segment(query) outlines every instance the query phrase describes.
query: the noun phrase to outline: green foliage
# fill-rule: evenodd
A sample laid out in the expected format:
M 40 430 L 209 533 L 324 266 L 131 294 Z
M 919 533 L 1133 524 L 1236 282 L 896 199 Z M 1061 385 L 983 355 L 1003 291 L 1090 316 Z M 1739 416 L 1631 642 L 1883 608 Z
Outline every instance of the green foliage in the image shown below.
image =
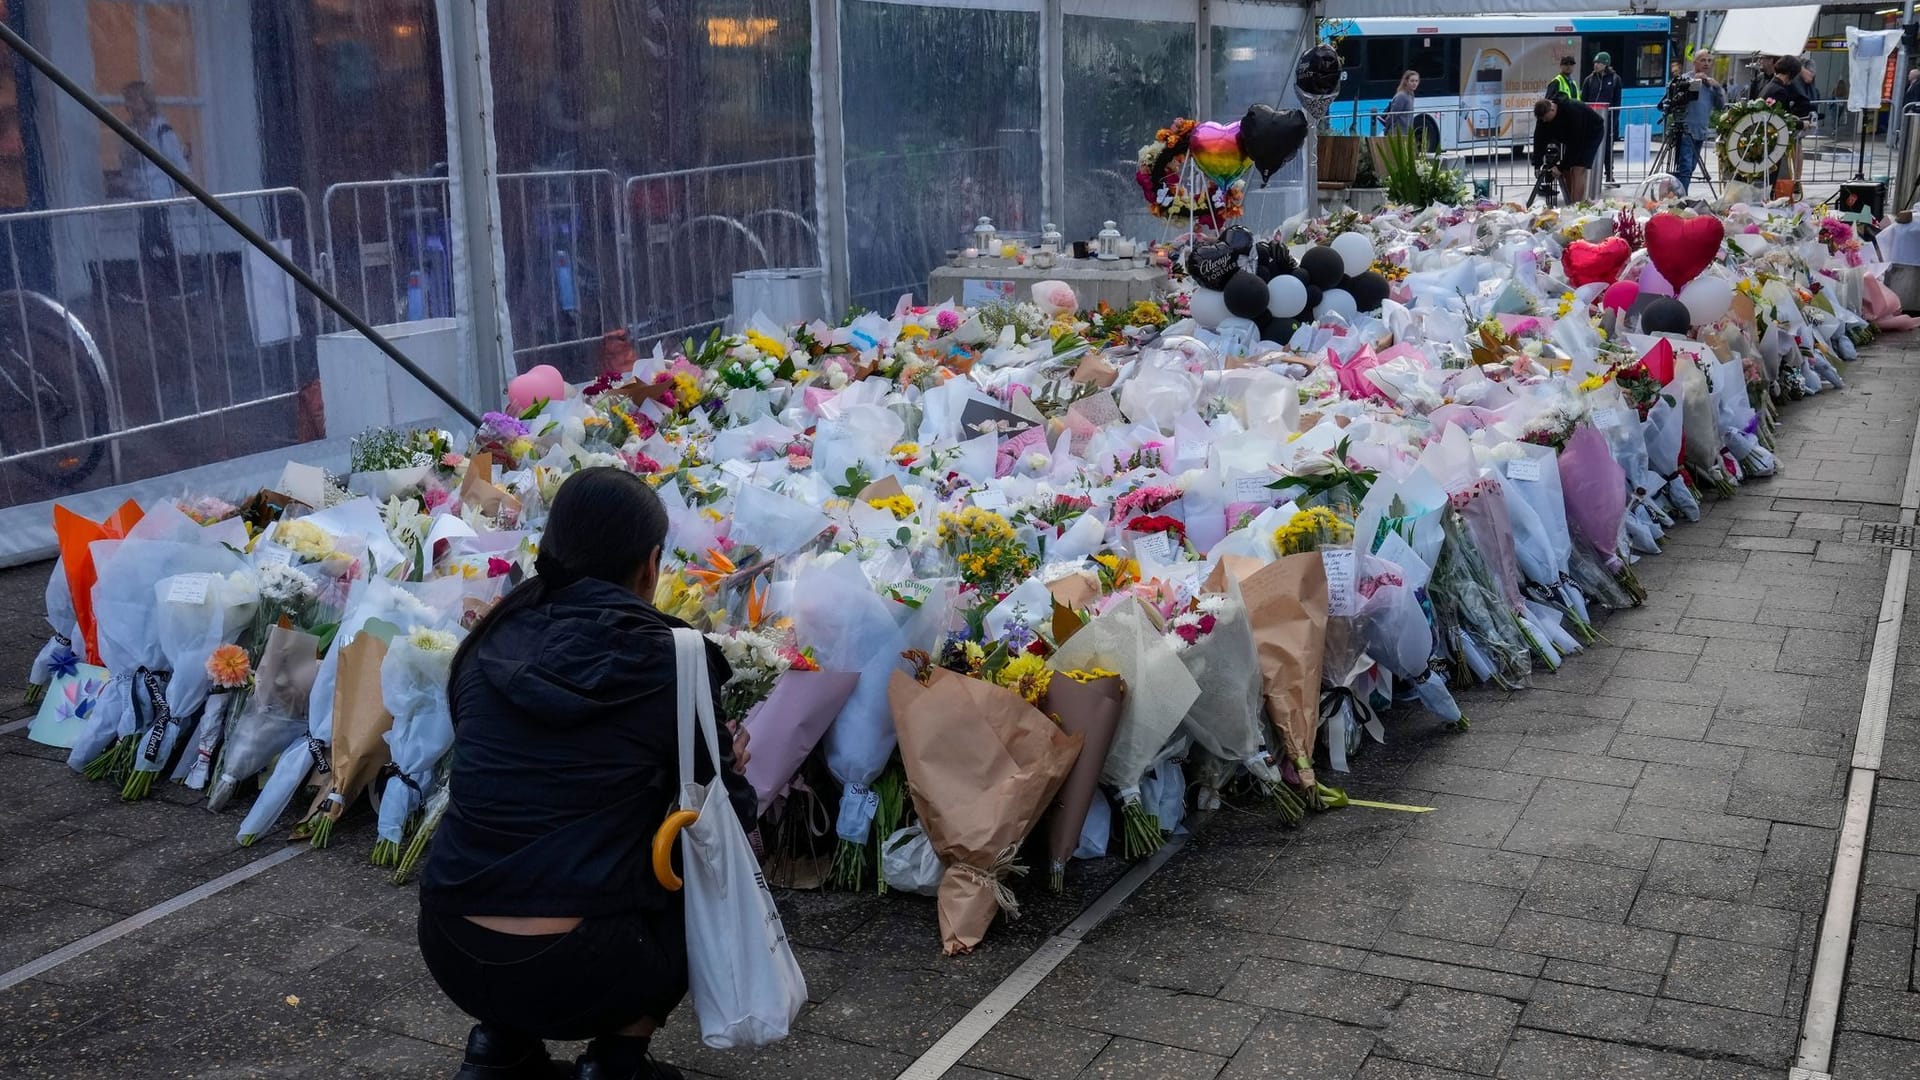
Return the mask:
M 1447 168 L 1438 155 L 1429 155 L 1419 134 L 1412 130 L 1402 130 L 1381 137 L 1381 159 L 1386 171 L 1384 185 L 1389 202 L 1420 209 L 1435 204 L 1460 205 L 1468 199 L 1468 191 L 1460 175 Z

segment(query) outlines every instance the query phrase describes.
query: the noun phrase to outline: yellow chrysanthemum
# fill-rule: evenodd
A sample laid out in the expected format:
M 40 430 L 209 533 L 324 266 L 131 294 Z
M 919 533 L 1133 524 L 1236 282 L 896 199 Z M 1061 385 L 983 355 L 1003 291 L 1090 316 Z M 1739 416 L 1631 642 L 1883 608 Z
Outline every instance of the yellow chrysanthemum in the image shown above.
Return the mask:
M 1029 653 L 1021 653 L 1008 661 L 997 674 L 997 681 L 1001 686 L 1018 694 L 1030 704 L 1037 705 L 1044 698 L 1053 673 L 1046 665 L 1043 658 Z

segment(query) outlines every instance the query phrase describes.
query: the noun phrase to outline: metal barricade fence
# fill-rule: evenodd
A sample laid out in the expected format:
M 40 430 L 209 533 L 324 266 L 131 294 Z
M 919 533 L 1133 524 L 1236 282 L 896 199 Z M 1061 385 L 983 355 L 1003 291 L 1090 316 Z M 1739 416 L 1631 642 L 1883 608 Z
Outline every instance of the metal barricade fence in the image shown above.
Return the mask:
M 444 176 L 340 183 L 326 188 L 321 197 L 321 217 L 324 239 L 322 261 L 330 289 L 371 323 L 382 324 L 453 316 L 453 242 L 450 218 L 450 183 Z M 334 317 L 333 330 L 346 328 Z
M 677 340 L 722 325 L 730 311 L 732 275 L 742 270 L 819 265 L 813 155 L 801 155 L 646 174 L 628 178 L 623 185 L 628 301 L 636 345 Z
M 626 226 L 623 182 L 613 171 L 603 169 L 502 173 L 498 182 L 507 294 L 513 322 L 516 366 L 520 371 L 542 362 L 555 364 L 571 379 L 586 379 L 597 375 L 597 345 L 607 332 L 628 326 Z
M 320 306 L 192 199 L 183 197 L 0 214 L 7 289 L 0 293 L 0 505 L 16 505 L 204 465 L 319 436 L 318 412 L 300 406 L 301 391 L 314 380 L 313 338 L 320 328 Z M 222 194 L 219 198 L 307 267 L 314 267 L 312 226 L 306 194 L 291 187 Z
M 1009 240 L 1023 233 L 1038 235 L 1040 222 L 1025 219 L 1023 200 L 1032 193 L 1032 177 L 1038 173 L 1038 147 L 1017 139 L 1000 144 L 874 155 L 849 159 L 846 169 L 849 213 L 851 290 L 855 304 L 888 312 L 903 292 L 924 293 L 931 271 L 944 263 L 949 252 L 964 247 L 963 237 L 981 215 L 990 217 Z M 1120 217 L 1115 208 L 1137 203 L 1139 189 L 1129 180 L 1117 188 L 1124 201 L 1102 198 L 1095 214 Z M 1107 193 L 1116 189 L 1094 170 L 1070 191 Z M 1061 224 L 1073 229 L 1072 211 Z

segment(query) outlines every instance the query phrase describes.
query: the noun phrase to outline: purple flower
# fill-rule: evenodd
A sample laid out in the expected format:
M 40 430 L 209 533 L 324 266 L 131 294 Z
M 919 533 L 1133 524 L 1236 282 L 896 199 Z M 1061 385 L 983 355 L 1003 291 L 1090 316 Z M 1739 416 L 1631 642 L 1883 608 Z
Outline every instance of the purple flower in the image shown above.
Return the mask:
M 483 415 L 483 426 L 507 438 L 526 436 L 532 431 L 527 424 L 517 418 L 507 414 L 498 412 L 489 412 Z

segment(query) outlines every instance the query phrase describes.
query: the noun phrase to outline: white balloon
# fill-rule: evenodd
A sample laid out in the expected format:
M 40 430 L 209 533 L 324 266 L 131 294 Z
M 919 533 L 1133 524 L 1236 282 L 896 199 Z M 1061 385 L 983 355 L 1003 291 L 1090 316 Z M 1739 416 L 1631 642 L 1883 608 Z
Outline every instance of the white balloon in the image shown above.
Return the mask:
M 1345 290 L 1336 288 L 1324 291 L 1320 305 L 1316 310 L 1316 315 L 1338 314 L 1344 319 L 1350 321 L 1358 314 L 1357 302 L 1353 296 Z
M 1290 318 L 1298 315 L 1305 309 L 1307 298 L 1306 284 L 1290 274 L 1280 274 L 1268 283 L 1269 304 L 1268 313 L 1278 318 Z
M 1355 232 L 1347 232 L 1336 236 L 1329 244 L 1342 257 L 1346 275 L 1353 276 L 1366 272 L 1371 266 L 1376 256 L 1373 242 L 1365 235 Z
M 1700 276 L 1679 291 L 1678 299 L 1688 309 L 1693 325 L 1699 326 L 1711 323 L 1723 316 L 1730 310 L 1734 293 L 1731 283 L 1724 278 L 1709 276 Z
M 1225 320 L 1232 317 L 1221 291 L 1197 287 L 1189 297 L 1189 312 L 1198 324 L 1207 329 L 1215 329 Z

